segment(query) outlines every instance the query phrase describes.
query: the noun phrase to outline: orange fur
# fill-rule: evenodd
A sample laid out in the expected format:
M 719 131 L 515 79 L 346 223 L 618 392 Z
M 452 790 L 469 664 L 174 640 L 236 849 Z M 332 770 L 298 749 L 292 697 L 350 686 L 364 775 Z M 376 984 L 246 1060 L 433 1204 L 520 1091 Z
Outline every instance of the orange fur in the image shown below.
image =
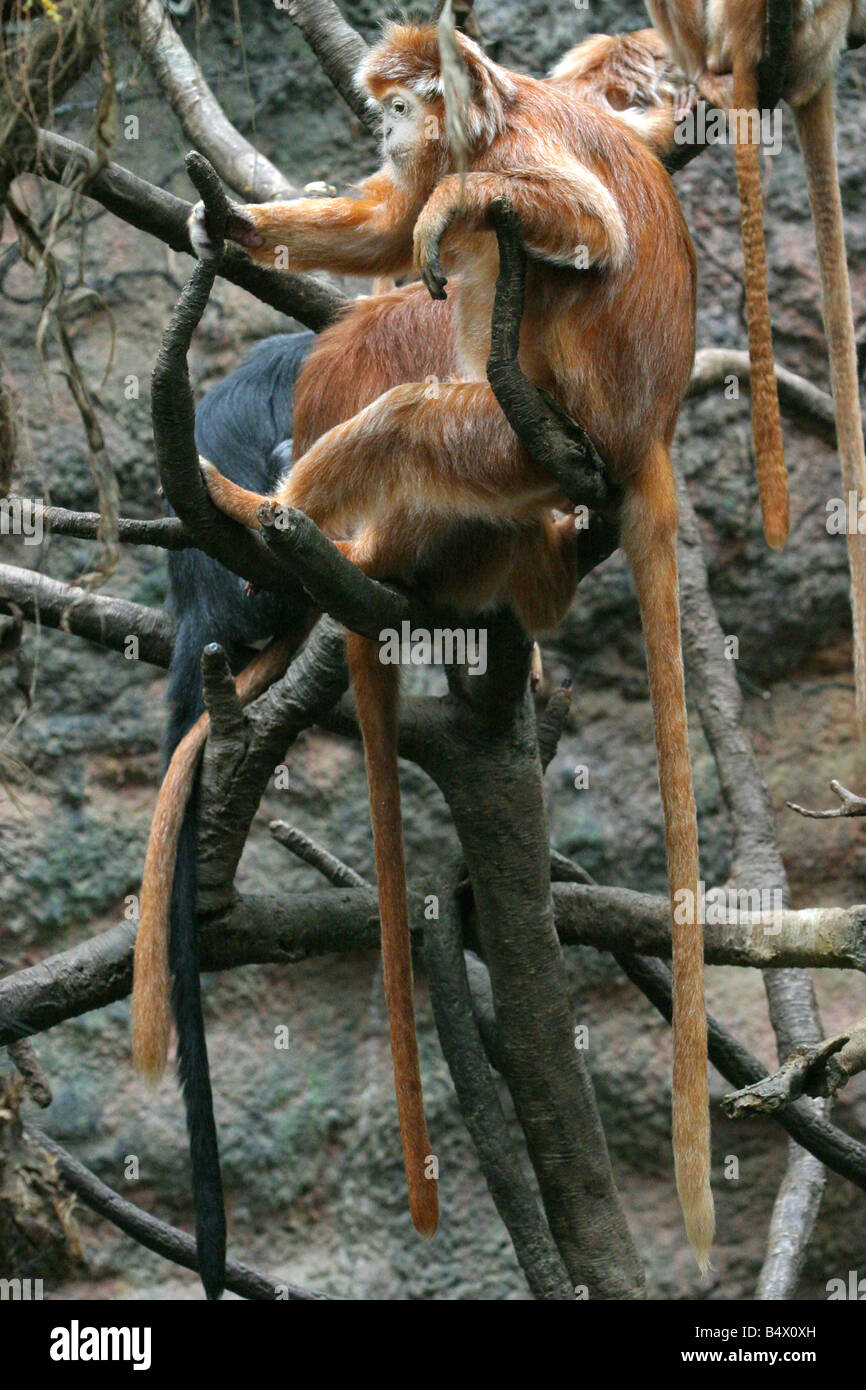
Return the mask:
M 303 508 L 370 574 L 405 579 L 440 597 L 477 608 L 494 598 L 511 600 L 529 628 L 555 621 L 570 597 L 568 528 L 552 525 L 549 508 L 564 501 L 550 477 L 524 454 L 484 379 L 498 254 L 488 218 L 492 200 L 505 196 L 515 208 L 530 253 L 519 359 L 524 370 L 586 428 L 626 492 L 622 531 L 640 597 L 655 715 L 672 896 L 685 890 L 696 903 L 698 875 L 696 821 L 691 787 L 677 605 L 674 494 L 668 450 L 694 355 L 695 255 L 669 180 L 650 153 L 615 117 L 544 83 L 502 70 L 461 37 L 472 93 L 466 124 L 472 148 L 465 182 L 450 171 L 446 144 L 421 138 L 365 185 L 363 199 L 247 207 L 239 211 L 240 234 L 266 264 L 275 245 L 287 247 L 289 265 L 328 268 L 403 266 L 414 245 L 416 264 L 437 288 L 439 241 L 445 269 L 461 273 L 456 302 L 456 362 L 460 381 L 397 384 L 342 423 L 305 430 L 299 411 L 295 438 L 297 462 L 271 502 Z M 712 1237 L 701 934 L 693 920 L 675 925 L 676 1067 L 678 1094 L 675 1121 L 678 1180 L 690 1236 L 703 1263 Z M 445 129 L 436 31 L 393 26 L 363 66 L 368 91 L 386 103 L 395 85 L 422 101 L 423 112 Z M 391 939 L 396 900 L 406 899 L 401 855 L 390 831 L 379 826 L 377 853 L 384 944 Z M 262 499 L 235 489 L 209 471 L 207 482 L 216 503 L 250 524 Z M 510 539 L 455 567 L 445 565 L 468 528 L 497 530 Z M 394 768 L 378 771 L 379 750 L 367 743 L 371 801 L 393 798 Z M 381 687 L 374 697 L 387 711 L 369 709 L 370 689 L 356 685 L 362 728 L 392 714 L 393 694 Z M 358 311 L 372 322 L 394 311 L 368 300 Z M 410 1192 L 417 1173 L 418 1135 L 406 1158 Z M 544 583 L 527 581 L 526 566 L 543 556 Z M 312 357 L 299 382 L 299 408 L 315 369 Z M 328 334 L 349 333 L 350 315 Z
M 735 145 L 735 160 L 740 202 L 750 363 L 751 417 L 758 488 L 766 540 L 773 549 L 782 549 L 787 538 L 789 526 L 788 490 L 775 371 L 768 295 L 759 152 L 757 143 L 740 138 Z M 734 108 L 740 111 L 751 111 L 757 108 L 756 70 L 754 65 L 736 61 L 734 75 Z
M 132 1004 L 133 1057 L 136 1069 L 154 1085 L 162 1077 L 167 1058 L 170 1030 L 170 980 L 168 959 L 169 917 L 178 837 L 195 776 L 198 761 L 209 732 L 209 716 L 203 713 L 181 741 L 174 752 L 159 793 L 147 847 L 140 902 L 140 915 L 135 947 Z M 283 673 L 292 653 L 292 645 L 281 639 L 271 642 L 236 678 L 236 694 L 242 704 L 247 704 Z
M 866 33 L 866 6 L 862 0 L 827 0 L 817 4 L 794 0 L 791 52 L 782 95 L 792 108 L 804 157 L 821 276 L 823 312 L 836 417 L 839 453 L 844 489 L 866 498 L 866 468 L 853 321 L 835 153 L 834 68 L 849 39 Z M 652 19 L 671 51 L 691 79 L 700 81 L 714 101 L 725 92 L 724 74 L 734 72 L 734 107 L 756 104 L 757 66 L 764 48 L 765 0 L 646 0 Z M 783 462 L 775 457 L 778 408 L 775 381 L 770 379 L 772 360 L 757 152 L 753 146 L 736 146 L 741 201 L 752 370 L 753 422 L 765 532 L 772 545 L 782 544 L 787 528 L 787 500 L 782 511 Z M 860 739 L 866 744 L 866 537 L 852 533 L 847 540 L 852 586 L 857 722 Z M 769 458 L 766 468 L 760 462 L 761 450 Z

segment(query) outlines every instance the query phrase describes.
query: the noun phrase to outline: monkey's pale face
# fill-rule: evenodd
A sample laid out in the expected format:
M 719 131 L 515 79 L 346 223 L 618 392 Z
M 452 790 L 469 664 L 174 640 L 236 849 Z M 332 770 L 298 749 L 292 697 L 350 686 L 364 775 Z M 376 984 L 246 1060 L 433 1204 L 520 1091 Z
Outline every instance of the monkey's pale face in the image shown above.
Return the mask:
M 428 108 L 415 94 L 406 89 L 395 87 L 387 93 L 382 102 L 383 117 L 382 132 L 383 153 L 395 166 L 406 164 L 422 151 L 426 140 L 426 120 L 429 114 Z

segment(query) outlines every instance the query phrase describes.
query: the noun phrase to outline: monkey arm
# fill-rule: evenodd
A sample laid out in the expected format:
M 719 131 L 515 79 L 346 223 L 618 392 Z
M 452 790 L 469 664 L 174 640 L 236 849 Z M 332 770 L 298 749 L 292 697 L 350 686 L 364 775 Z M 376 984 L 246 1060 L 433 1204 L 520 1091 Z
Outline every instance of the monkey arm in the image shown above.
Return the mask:
M 386 171 L 381 171 L 361 184 L 358 197 L 308 198 L 285 202 L 231 207 L 226 230 L 227 237 L 243 246 L 256 261 L 281 270 L 302 271 L 318 269 L 342 273 L 373 274 L 401 274 L 412 267 L 412 229 L 423 199 L 400 188 Z M 189 221 L 190 240 L 199 258 L 206 259 L 213 253 L 204 223 L 202 204 L 196 205 Z
M 467 173 L 462 187 L 459 175 L 448 175 L 436 187 L 421 212 L 414 230 L 415 263 L 434 298 L 445 298 L 439 246 L 451 225 L 459 220 L 469 232 L 491 227 L 491 205 L 503 199 L 514 207 L 527 250 L 548 261 L 582 270 L 593 266 L 617 268 L 623 261 L 627 247 L 626 226 L 617 202 L 598 175 L 565 152 L 550 151 L 550 169 L 523 169 L 510 173 L 480 171 Z

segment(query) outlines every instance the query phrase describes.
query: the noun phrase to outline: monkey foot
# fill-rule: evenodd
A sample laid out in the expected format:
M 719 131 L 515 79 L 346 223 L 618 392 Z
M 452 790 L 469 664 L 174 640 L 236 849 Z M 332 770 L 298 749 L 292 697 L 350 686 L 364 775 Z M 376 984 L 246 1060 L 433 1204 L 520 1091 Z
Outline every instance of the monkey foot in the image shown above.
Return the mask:
M 679 123 L 690 115 L 697 105 L 699 94 L 697 86 L 693 83 L 689 83 L 676 93 L 674 104 L 674 117 L 675 123 Z
M 729 74 L 712 74 L 705 71 L 698 80 L 698 90 L 701 96 L 712 105 L 723 110 L 730 110 L 734 107 L 733 92 L 733 76 Z
M 229 206 L 225 232 L 226 238 L 248 249 L 254 249 L 263 245 L 263 239 L 256 229 L 255 224 L 243 208 L 232 202 Z M 218 248 L 214 246 L 207 229 L 205 208 L 203 202 L 198 202 L 192 210 L 187 225 L 191 246 L 198 259 L 203 260 L 213 259 L 217 254 Z
M 264 519 L 261 514 L 267 508 L 270 513 L 274 509 L 273 499 L 243 489 L 224 477 L 213 464 L 204 459 L 200 459 L 200 468 L 204 482 L 212 501 L 219 510 L 240 523 L 252 529 L 257 529 L 262 523 Z

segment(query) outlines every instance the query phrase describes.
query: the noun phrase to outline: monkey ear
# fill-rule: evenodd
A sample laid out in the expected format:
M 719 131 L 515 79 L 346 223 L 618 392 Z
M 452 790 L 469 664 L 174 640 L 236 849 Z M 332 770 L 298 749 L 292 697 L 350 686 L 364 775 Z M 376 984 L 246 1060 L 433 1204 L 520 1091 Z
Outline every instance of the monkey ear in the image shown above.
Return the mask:
M 517 88 L 508 71 L 492 62 L 474 42 L 462 34 L 457 34 L 458 42 L 469 79 L 470 97 L 468 108 L 464 114 L 464 123 L 469 143 L 488 144 L 506 128 L 506 112 L 516 99 Z

